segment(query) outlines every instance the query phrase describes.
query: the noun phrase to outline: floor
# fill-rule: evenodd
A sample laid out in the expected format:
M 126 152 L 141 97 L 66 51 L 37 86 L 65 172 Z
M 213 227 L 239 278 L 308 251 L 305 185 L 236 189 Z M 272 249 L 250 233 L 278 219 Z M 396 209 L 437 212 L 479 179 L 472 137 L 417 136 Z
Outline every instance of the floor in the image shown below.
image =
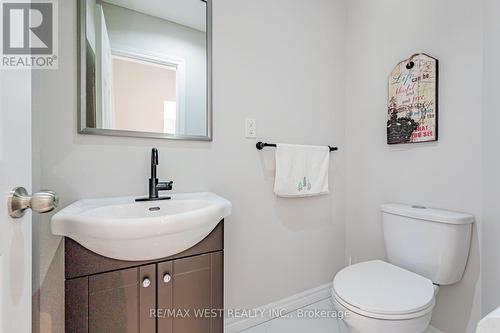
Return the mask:
M 335 309 L 331 300 L 330 298 L 311 305 L 290 314 L 285 317 L 272 320 L 242 332 L 244 333 L 302 333 L 306 332 L 311 333 L 341 333 L 337 319 L 328 314 Z M 318 311 L 307 311 L 308 310 L 327 310 L 322 313 Z M 307 312 L 301 311 L 302 310 L 306 310 Z
M 286 317 L 274 319 L 244 331 L 242 333 L 316 333 L 345 333 L 345 328 L 341 322 L 341 321 L 331 317 L 327 318 L 324 318 L 319 311 L 312 312 L 312 311 L 306 313 L 313 316 L 310 318 L 304 318 L 304 311 L 302 311 L 302 315 L 299 316 L 298 311 L 305 310 L 326 310 L 326 314 L 335 309 L 331 299 L 326 299 L 324 300 L 310 305 L 302 309 L 289 314 Z M 425 331 L 429 333 L 432 331 Z

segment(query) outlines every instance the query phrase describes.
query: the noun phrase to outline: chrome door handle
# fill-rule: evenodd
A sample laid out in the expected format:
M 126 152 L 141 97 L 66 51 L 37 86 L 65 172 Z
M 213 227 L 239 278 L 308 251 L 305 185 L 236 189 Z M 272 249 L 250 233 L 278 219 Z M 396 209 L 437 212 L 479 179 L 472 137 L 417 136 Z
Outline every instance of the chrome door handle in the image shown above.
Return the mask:
M 23 187 L 15 187 L 10 193 L 8 197 L 8 203 L 7 201 L 9 215 L 13 218 L 21 218 L 25 213 L 28 208 L 29 208 L 38 213 L 44 213 L 49 212 L 56 208 L 59 202 L 59 199 L 55 191 L 43 190 L 34 194 L 31 197 Z

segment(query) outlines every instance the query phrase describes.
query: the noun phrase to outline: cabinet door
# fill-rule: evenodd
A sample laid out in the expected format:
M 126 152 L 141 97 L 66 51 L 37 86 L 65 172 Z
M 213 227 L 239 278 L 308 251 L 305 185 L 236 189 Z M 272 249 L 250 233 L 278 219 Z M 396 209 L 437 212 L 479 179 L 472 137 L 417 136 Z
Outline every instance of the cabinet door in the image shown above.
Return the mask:
M 223 283 L 222 278 L 222 252 L 213 253 L 166 262 L 158 264 L 158 333 L 222 333 L 222 315 L 217 317 L 218 313 L 209 310 L 217 310 L 222 308 Z
M 96 275 L 89 277 L 89 296 L 88 300 L 89 316 L 89 333 L 108 333 L 112 332 L 129 333 L 156 333 L 156 320 L 154 316 L 154 310 L 156 307 L 156 264 L 145 266 Z

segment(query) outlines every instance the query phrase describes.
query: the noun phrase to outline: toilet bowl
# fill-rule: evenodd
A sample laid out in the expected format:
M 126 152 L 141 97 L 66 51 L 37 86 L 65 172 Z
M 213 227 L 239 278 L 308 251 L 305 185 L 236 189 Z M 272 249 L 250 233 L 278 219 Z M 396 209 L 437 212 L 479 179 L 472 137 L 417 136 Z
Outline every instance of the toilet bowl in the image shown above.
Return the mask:
M 450 285 L 461 280 L 466 266 L 471 238 L 472 225 L 474 217 L 468 214 L 424 207 L 398 204 L 384 204 L 381 208 L 385 244 L 388 262 L 377 260 L 358 263 L 347 267 L 337 273 L 333 282 L 332 297 L 337 311 L 343 311 L 343 322 L 349 333 L 423 333 L 429 325 L 435 303 L 435 296 L 438 290 L 438 285 Z
M 432 314 L 435 302 L 435 288 L 431 281 L 416 274 L 379 260 L 375 260 L 356 264 L 348 267 L 339 272 L 336 276 L 333 283 L 332 296 L 336 310 L 344 313 L 344 322 L 350 333 L 421 333 L 428 327 Z

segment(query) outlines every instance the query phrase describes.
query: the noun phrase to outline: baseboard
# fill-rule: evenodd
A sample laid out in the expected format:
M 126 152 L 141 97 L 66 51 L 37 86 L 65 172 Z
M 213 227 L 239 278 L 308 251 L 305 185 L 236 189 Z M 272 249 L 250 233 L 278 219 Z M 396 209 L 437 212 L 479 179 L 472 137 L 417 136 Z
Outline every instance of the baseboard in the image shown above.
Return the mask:
M 259 313 L 263 313 L 265 315 L 252 318 L 244 318 L 240 319 L 236 318 L 230 318 L 225 320 L 224 326 L 224 333 L 237 333 L 276 318 L 271 315 L 272 310 L 280 310 L 280 314 L 283 315 L 293 312 L 308 305 L 312 304 L 331 297 L 332 282 L 324 285 L 314 288 L 286 298 L 273 303 L 258 307 Z
M 425 333 L 444 333 L 444 332 L 432 326 L 429 326 L 426 331 Z

